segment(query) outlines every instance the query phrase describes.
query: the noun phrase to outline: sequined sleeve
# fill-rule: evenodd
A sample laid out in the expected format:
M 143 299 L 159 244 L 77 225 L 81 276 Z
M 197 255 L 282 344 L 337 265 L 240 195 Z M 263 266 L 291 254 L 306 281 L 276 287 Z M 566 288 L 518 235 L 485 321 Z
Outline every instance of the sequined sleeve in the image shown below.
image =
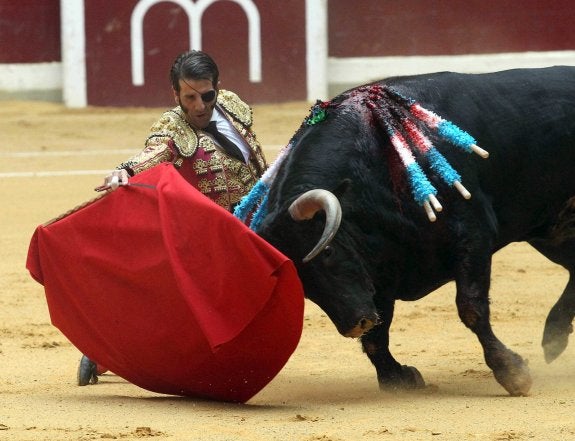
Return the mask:
M 117 167 L 119 169 L 126 169 L 130 175 L 133 175 L 150 168 L 163 162 L 174 161 L 178 155 L 177 141 L 186 135 L 182 133 L 182 126 L 184 121 L 175 109 L 164 113 L 152 126 L 148 137 L 145 143 L 145 148 L 139 153 Z
M 130 175 L 134 175 L 150 168 L 163 162 L 173 161 L 175 157 L 173 149 L 171 146 L 173 142 L 170 137 L 164 136 L 155 136 L 151 135 L 146 141 L 145 147 L 142 151 L 126 161 L 117 166 L 118 169 L 126 169 Z

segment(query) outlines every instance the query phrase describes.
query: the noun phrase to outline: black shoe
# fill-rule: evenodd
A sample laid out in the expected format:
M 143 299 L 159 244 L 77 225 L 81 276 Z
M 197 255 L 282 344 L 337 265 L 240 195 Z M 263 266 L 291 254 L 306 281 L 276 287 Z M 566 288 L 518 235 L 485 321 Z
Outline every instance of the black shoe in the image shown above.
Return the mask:
M 79 386 L 84 386 L 90 384 L 90 383 L 95 384 L 98 382 L 97 371 L 97 365 L 86 356 L 84 354 L 81 359 L 78 367 L 77 376 L 77 381 Z

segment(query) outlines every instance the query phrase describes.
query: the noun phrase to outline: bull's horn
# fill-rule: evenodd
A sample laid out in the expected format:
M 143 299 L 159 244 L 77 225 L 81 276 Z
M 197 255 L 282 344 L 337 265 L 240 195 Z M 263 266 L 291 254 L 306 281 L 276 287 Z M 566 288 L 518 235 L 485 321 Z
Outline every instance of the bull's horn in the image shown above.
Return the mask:
M 303 262 L 307 262 L 316 256 L 331 242 L 339 227 L 341 220 L 341 208 L 338 198 L 332 193 L 323 189 L 314 189 L 302 194 L 293 202 L 289 208 L 289 212 L 292 218 L 296 221 L 307 220 L 312 218 L 320 210 L 324 211 L 326 215 L 326 221 L 323 233 L 320 239 L 313 249 L 304 257 Z

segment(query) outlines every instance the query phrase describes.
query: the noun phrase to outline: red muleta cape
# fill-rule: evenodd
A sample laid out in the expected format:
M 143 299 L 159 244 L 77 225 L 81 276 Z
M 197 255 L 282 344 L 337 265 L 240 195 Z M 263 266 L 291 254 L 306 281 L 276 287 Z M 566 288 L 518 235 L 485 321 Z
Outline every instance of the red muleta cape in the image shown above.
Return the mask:
M 304 300 L 303 291 L 293 263 L 224 209 L 215 204 L 186 182 L 171 164 L 161 164 L 130 179 L 131 185 L 123 187 L 36 229 L 29 247 L 27 267 L 34 279 L 44 285 L 51 321 L 82 353 L 135 385 L 155 392 L 236 402 L 246 402 L 272 380 L 286 363 L 298 344 L 302 332 Z

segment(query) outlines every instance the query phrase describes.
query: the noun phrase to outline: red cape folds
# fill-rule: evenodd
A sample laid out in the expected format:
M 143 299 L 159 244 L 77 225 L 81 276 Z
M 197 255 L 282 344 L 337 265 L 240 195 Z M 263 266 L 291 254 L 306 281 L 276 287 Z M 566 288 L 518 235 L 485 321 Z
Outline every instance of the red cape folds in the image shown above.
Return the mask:
M 285 364 L 298 344 L 303 326 L 303 291 L 293 263 L 225 210 L 211 201 L 186 182 L 171 164 L 161 164 L 130 179 L 130 184 L 146 184 L 122 187 L 57 220 L 37 228 L 30 242 L 27 267 L 33 278 L 44 286 L 52 323 L 84 354 L 134 384 L 155 392 L 238 402 L 247 401 L 273 379 Z

